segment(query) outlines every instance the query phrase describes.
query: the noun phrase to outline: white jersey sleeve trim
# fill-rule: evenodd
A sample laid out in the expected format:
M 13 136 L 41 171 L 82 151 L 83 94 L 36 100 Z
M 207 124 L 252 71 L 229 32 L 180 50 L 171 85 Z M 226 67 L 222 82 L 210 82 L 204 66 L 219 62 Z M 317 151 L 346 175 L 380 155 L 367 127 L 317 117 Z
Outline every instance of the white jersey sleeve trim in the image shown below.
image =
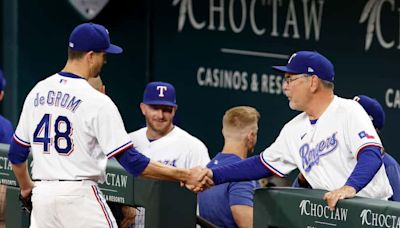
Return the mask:
M 276 169 L 265 161 L 262 154 L 260 154 L 260 159 L 263 165 L 268 169 L 275 175 L 280 177 L 284 177 L 285 175 Z
M 116 155 L 122 151 L 126 150 L 128 148 L 133 146 L 133 143 L 130 141 L 126 143 L 110 152 L 110 153 L 107 154 L 107 158 L 110 158 Z
M 21 139 L 20 139 L 15 133 L 13 137 L 16 142 L 22 146 L 26 147 L 30 147 L 30 143 Z
M 356 154 L 356 158 L 358 159 L 358 155 L 360 151 L 361 151 L 365 148 L 369 146 L 372 146 L 377 147 L 381 149 L 384 147 L 381 144 L 372 142 L 368 142 L 370 143 L 366 143 L 360 146 L 361 147 L 357 150 Z M 382 155 L 382 150 L 381 153 Z

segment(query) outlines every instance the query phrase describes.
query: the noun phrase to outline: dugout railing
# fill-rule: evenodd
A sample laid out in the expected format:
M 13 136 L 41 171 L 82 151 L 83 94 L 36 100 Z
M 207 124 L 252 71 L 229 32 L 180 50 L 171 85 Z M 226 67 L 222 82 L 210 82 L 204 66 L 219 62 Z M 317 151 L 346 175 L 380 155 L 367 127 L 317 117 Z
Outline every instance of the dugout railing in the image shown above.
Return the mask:
M 284 228 L 282 227 L 290 228 L 303 227 L 301 228 L 326 227 L 333 228 L 382 227 L 387 228 L 400 227 L 400 203 L 396 202 L 356 197 L 356 198 L 339 201 L 335 209 L 330 211 L 322 197 L 326 191 L 294 188 L 276 188 L 270 188 L 256 189 L 254 197 L 254 227 Z

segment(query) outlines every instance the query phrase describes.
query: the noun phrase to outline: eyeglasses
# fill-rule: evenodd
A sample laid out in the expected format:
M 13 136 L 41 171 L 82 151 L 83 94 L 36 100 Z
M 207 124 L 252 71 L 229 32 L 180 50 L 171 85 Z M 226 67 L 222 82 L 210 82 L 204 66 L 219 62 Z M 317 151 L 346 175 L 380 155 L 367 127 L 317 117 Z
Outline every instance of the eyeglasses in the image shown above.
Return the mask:
M 297 80 L 298 79 L 304 77 L 308 77 L 312 75 L 304 74 L 300 74 L 300 76 L 295 78 L 291 77 L 295 75 L 287 76 L 286 75 L 283 79 L 283 82 L 288 84 L 286 85 L 288 85 L 292 82 Z

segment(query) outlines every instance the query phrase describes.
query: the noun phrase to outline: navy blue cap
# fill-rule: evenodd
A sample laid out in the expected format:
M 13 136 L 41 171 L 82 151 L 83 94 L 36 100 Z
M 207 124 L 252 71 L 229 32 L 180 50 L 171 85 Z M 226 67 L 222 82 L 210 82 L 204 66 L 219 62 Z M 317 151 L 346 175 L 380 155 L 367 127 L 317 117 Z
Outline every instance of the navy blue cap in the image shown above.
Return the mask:
M 359 102 L 360 104 L 365 110 L 370 117 L 372 121 L 375 128 L 379 130 L 383 128 L 385 121 L 385 113 L 382 106 L 381 105 L 376 99 L 363 95 L 358 95 L 360 96 L 356 96 L 352 99 Z
M 87 52 L 91 51 L 98 52 L 104 51 L 108 53 L 117 54 L 122 53 L 123 49 L 120 47 L 110 43 L 110 39 L 108 30 L 103 26 L 99 24 L 89 23 L 83 23 L 74 28 L 70 35 L 69 42 L 69 47 L 73 50 Z
M 6 85 L 6 81 L 2 70 L 0 70 L 0 91 L 3 91 L 4 90 Z
M 174 86 L 172 84 L 164 82 L 152 82 L 147 84 L 145 89 L 144 92 L 143 99 L 143 103 L 150 105 L 163 105 L 176 107 L 177 106 L 176 101 L 176 94 Z
M 290 57 L 286 66 L 273 66 L 273 69 L 289 73 L 298 74 L 302 74 L 317 75 L 321 79 L 327 81 L 334 82 L 334 68 L 332 63 L 325 57 L 319 53 L 314 51 L 300 51 L 295 53 Z

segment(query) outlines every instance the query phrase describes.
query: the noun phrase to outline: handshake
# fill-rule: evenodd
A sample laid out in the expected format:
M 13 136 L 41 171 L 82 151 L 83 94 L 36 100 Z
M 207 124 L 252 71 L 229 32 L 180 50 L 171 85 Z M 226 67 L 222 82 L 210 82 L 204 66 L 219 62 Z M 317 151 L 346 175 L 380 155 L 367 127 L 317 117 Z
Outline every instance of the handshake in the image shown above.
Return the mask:
M 213 177 L 213 173 L 210 169 L 203 167 L 198 166 L 193 168 L 186 170 L 186 176 L 182 182 L 181 180 L 181 186 L 184 186 L 191 191 L 196 192 L 201 192 L 215 185 L 212 179 Z

